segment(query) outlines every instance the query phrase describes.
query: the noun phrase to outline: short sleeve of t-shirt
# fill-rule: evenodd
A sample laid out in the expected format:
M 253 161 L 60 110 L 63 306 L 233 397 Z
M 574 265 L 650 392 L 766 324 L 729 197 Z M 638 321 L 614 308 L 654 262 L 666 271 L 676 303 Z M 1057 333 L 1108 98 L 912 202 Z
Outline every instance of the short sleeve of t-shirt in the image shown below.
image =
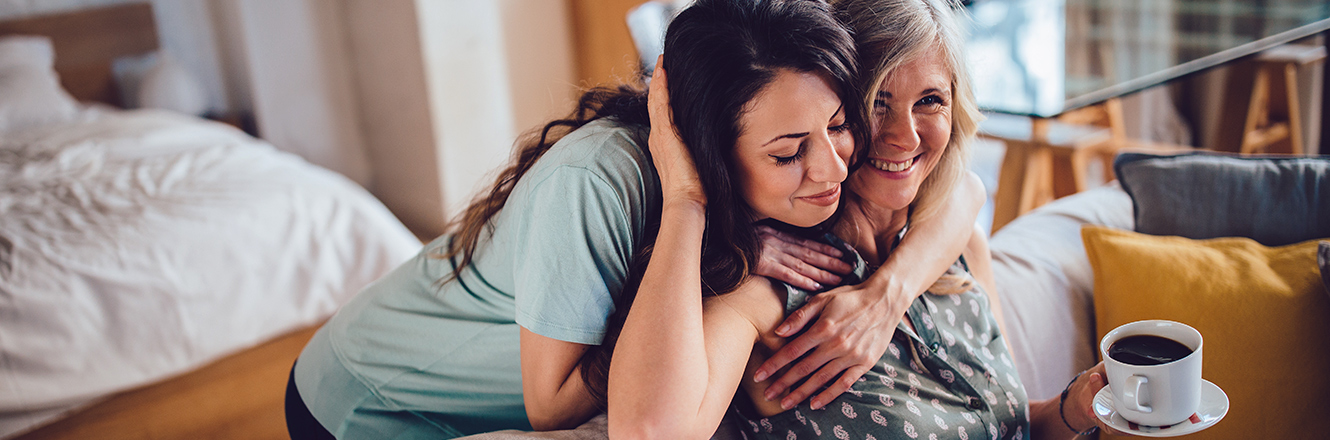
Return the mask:
M 523 218 L 506 225 L 513 228 L 513 282 L 517 323 L 535 333 L 555 339 L 582 344 L 599 345 L 604 335 L 607 319 L 614 309 L 614 301 L 626 281 L 628 269 L 652 190 L 656 187 L 654 171 L 634 144 L 600 150 L 606 157 L 571 161 L 536 175 L 518 200 Z M 610 136 L 589 142 L 630 143 L 624 136 Z

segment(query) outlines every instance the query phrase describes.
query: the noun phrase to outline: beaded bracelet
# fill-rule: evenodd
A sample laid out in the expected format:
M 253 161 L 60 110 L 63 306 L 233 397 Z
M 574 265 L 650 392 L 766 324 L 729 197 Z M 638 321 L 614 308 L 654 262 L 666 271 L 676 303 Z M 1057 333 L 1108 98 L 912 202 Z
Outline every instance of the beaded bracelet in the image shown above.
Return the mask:
M 1095 425 L 1084 431 L 1079 431 L 1072 427 L 1065 417 L 1064 406 L 1070 388 L 1076 381 L 1084 371 L 1077 374 L 1068 384 L 1061 393 L 1059 405 L 1059 415 L 1065 426 L 1070 430 L 1080 436 L 1086 436 L 1094 434 L 1098 431 L 1098 425 Z

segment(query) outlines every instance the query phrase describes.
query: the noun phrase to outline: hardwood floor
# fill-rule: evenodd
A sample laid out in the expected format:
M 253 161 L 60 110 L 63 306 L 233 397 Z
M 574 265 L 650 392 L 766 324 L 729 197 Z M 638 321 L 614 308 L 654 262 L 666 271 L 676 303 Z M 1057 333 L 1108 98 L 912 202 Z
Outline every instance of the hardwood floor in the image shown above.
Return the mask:
M 249 440 L 288 439 L 283 409 L 286 381 L 293 362 L 318 325 L 297 331 L 264 344 L 222 359 L 198 370 L 149 386 L 121 393 L 85 408 L 64 419 L 19 437 L 14 440 L 89 439 L 245 439 Z

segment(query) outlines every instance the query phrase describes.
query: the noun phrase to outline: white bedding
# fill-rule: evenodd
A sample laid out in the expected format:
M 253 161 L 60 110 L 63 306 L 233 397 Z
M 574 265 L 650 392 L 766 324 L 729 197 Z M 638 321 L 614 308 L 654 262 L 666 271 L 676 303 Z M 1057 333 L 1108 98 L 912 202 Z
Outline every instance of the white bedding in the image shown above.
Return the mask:
M 12 434 L 105 395 L 181 373 L 286 332 L 324 320 L 360 288 L 416 253 L 422 245 L 383 205 L 349 179 L 307 163 L 225 125 L 159 111 L 115 112 L 89 109 L 73 122 L 0 135 L 0 438 Z

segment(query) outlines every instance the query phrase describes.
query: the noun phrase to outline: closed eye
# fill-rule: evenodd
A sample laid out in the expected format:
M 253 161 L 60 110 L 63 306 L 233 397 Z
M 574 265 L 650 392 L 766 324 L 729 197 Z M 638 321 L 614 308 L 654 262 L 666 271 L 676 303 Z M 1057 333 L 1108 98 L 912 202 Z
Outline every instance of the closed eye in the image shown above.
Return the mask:
M 801 144 L 799 148 L 795 154 L 788 156 L 768 155 L 775 159 L 777 165 L 787 165 L 799 160 L 804 156 L 806 150 L 805 145 Z

